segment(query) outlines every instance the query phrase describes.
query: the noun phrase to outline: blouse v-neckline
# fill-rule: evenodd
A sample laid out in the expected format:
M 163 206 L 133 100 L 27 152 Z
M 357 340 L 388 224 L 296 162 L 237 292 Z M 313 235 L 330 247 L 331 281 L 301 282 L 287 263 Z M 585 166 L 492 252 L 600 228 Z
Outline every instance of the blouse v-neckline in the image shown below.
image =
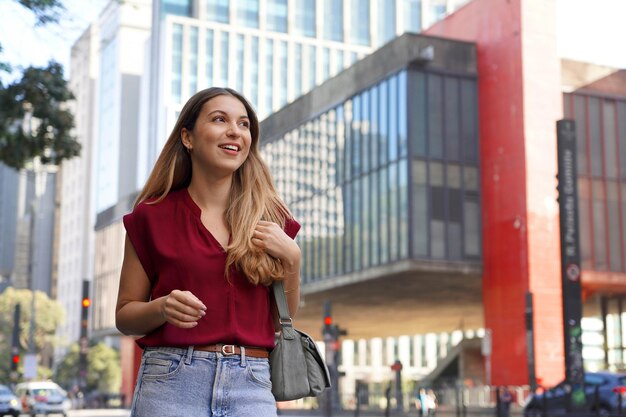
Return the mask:
M 202 210 L 193 199 L 190 194 L 188 188 L 185 187 L 183 190 L 184 197 L 184 201 L 188 207 L 192 212 L 196 218 L 199 223 L 201 227 L 209 238 L 209 239 L 213 241 L 222 252 L 226 253 L 226 249 L 208 228 L 204 224 L 202 221 Z M 232 236 L 229 232 L 228 244 L 230 244 Z

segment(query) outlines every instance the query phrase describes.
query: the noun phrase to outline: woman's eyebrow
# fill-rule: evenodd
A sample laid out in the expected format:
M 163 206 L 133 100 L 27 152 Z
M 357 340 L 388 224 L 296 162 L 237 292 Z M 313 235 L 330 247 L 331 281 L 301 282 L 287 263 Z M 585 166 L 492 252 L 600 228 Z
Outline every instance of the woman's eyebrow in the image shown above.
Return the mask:
M 216 109 L 218 110 L 214 110 L 208 113 L 209 116 L 215 113 L 220 113 L 224 115 L 228 115 L 228 113 L 222 110 Z M 245 114 L 239 116 L 239 119 L 249 119 L 249 116 Z

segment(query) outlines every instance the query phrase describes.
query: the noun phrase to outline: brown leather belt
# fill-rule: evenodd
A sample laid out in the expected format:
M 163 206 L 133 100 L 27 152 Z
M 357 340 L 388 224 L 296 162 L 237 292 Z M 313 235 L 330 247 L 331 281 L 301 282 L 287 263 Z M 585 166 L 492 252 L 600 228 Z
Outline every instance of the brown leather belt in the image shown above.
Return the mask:
M 202 345 L 194 346 L 194 350 L 200 351 L 215 352 L 221 353 L 226 356 L 233 355 L 241 355 L 241 350 L 240 346 L 219 344 L 215 344 L 213 345 Z M 245 355 L 248 356 L 258 358 L 268 358 L 269 354 L 267 350 L 263 348 L 243 346 L 245 350 Z

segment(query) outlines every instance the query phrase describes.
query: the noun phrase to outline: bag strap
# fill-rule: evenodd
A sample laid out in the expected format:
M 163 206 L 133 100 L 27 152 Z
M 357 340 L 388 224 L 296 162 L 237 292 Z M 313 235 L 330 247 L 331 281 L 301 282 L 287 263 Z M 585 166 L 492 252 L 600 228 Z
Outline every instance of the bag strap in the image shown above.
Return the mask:
M 290 316 L 286 296 L 284 290 L 283 281 L 274 281 L 272 285 L 274 294 L 274 296 L 279 315 L 279 321 L 282 328 L 287 327 L 292 327 L 292 320 Z

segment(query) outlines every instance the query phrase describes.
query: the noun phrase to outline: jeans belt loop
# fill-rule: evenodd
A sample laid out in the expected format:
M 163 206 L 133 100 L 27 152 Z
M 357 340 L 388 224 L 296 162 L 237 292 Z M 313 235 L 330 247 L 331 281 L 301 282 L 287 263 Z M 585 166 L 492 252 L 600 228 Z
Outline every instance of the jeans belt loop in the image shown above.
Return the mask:
M 246 365 L 246 352 L 245 354 L 246 349 L 244 346 L 240 346 L 240 365 L 241 367 L 245 367 Z

